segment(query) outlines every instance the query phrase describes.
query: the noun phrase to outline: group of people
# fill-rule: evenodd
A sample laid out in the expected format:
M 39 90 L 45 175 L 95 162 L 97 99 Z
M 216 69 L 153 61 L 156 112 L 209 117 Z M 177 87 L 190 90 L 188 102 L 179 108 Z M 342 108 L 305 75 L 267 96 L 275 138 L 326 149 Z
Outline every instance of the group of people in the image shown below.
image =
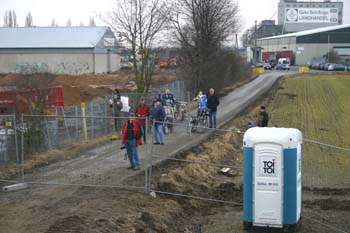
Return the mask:
M 215 94 L 215 90 L 212 88 L 210 88 L 208 96 L 201 91 L 199 93 L 193 101 L 197 101 L 198 105 L 198 109 L 197 118 L 202 116 L 208 112 L 209 114 L 209 127 L 212 128 L 216 128 L 216 117 L 217 109 L 220 103 L 218 96 Z
M 140 166 L 137 147 L 142 145 L 142 138 L 144 143 L 146 143 L 146 118 L 149 117 L 154 121 L 153 136 L 153 144 L 164 145 L 164 134 L 163 123 L 167 116 L 171 115 L 174 116 L 176 100 L 174 96 L 167 88 L 162 97 L 160 94 L 156 95 L 153 101 L 153 108 L 151 109 L 145 102 L 144 98 L 141 99 L 140 104 L 136 107 L 135 111 L 129 113 L 129 118 L 121 129 L 121 121 L 117 118 L 123 116 L 121 111 L 123 107 L 119 91 L 116 89 L 113 94 L 110 102 L 110 106 L 113 110 L 115 127 L 116 131 L 122 129 L 122 136 L 121 134 L 122 143 L 126 149 L 130 164 L 129 169 L 138 170 Z
M 153 106 L 152 110 L 146 105 L 145 100 L 142 98 L 139 105 L 134 112 L 130 112 L 128 120 L 125 123 L 122 129 L 122 144 L 125 146 L 130 164 L 129 169 L 138 170 L 140 169 L 140 165 L 137 147 L 142 145 L 142 137 L 145 144 L 146 142 L 146 118 L 149 117 L 154 121 L 153 136 L 153 144 L 164 145 L 164 122 L 168 114 L 172 114 L 175 109 L 176 100 L 173 94 L 167 89 L 162 97 L 160 94 L 156 95 L 153 101 Z M 215 93 L 214 89 L 210 87 L 209 94 L 204 94 L 201 90 L 198 95 L 194 100 L 198 102 L 198 117 L 205 112 L 209 112 L 209 128 L 216 128 L 217 124 L 216 117 L 217 110 L 220 103 L 219 99 Z M 119 92 L 115 91 L 113 98 L 113 104 L 110 103 L 114 111 L 114 116 L 118 117 L 123 107 Z M 261 106 L 257 124 L 260 127 L 267 127 L 269 119 L 265 106 Z M 115 122 L 116 131 L 120 128 L 120 122 L 116 117 Z M 255 124 L 252 120 L 248 125 L 253 128 Z

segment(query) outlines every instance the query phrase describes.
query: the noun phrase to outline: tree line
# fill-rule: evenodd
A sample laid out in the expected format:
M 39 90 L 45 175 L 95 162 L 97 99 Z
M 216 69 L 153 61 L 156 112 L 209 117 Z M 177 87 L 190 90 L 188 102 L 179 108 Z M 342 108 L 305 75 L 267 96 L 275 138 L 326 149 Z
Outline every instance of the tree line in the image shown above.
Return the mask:
M 133 69 L 139 92 L 148 92 L 149 88 L 152 83 L 152 77 L 155 60 L 155 47 L 159 47 L 160 41 L 166 41 L 165 47 L 177 47 L 179 51 L 177 65 L 180 76 L 189 81 L 189 85 L 193 91 L 206 90 L 211 87 L 220 89 L 240 80 L 250 74 L 250 68 L 240 57 L 237 51 L 227 46 L 231 38 L 240 29 L 239 7 L 237 1 L 231 0 L 179 0 L 175 1 L 155 0 L 115 0 L 116 6 L 111 12 L 101 16 L 102 20 L 110 26 L 120 41 L 130 47 L 133 65 Z
M 6 10 L 4 14 L 4 21 L 3 26 L 6 27 L 19 27 L 17 16 L 15 10 Z M 24 26 L 27 27 L 35 27 L 35 26 L 31 12 L 28 12 L 25 18 Z M 92 27 L 96 26 L 96 22 L 94 16 L 90 16 L 89 18 L 88 27 Z M 56 19 L 53 18 L 50 23 L 49 26 L 54 27 L 58 27 L 59 25 Z M 69 17 L 66 22 L 65 27 L 69 27 L 73 26 L 72 21 Z M 83 22 L 81 20 L 78 26 L 85 26 Z

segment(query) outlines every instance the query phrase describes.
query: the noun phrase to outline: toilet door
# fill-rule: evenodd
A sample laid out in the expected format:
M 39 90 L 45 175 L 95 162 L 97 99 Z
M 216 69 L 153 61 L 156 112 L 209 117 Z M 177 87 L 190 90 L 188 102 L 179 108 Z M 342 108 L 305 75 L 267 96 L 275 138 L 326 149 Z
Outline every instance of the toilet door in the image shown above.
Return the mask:
M 253 223 L 255 226 L 259 226 L 282 227 L 283 211 L 282 212 L 283 202 L 283 172 L 283 147 L 277 144 L 265 143 L 263 144 L 256 144 L 254 147 L 254 174 L 253 178 L 254 182 L 253 205 Z

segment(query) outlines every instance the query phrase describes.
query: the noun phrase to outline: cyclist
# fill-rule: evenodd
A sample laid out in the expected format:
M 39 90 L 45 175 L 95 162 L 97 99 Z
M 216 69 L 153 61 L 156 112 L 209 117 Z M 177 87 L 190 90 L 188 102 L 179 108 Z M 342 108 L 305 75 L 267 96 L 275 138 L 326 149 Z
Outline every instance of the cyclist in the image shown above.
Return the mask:
M 193 100 L 197 102 L 198 106 L 197 118 L 199 116 L 200 112 L 200 104 L 202 100 L 204 95 L 202 91 L 199 91 L 198 95 L 193 99 Z
M 202 98 L 204 95 L 202 91 L 199 91 L 198 95 L 192 100 L 196 101 L 198 104 L 199 107 L 200 102 L 202 99 Z
M 199 103 L 199 109 L 198 118 L 203 117 L 205 117 L 206 113 L 207 115 L 208 108 L 208 104 L 207 106 L 208 102 L 205 94 L 204 96 L 203 94 L 202 98 Z

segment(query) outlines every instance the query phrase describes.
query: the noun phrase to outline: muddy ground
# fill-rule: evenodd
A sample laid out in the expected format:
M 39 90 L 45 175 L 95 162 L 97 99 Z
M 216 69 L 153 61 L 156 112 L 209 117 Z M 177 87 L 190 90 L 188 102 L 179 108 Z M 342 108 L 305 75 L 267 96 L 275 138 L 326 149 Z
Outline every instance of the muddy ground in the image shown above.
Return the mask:
M 16 86 L 20 88 L 29 88 L 27 87 L 43 88 L 48 86 L 61 85 L 64 87 L 64 96 L 65 106 L 71 106 L 80 104 L 82 102 L 87 102 L 97 97 L 103 97 L 111 94 L 114 89 L 117 89 L 121 92 L 128 93 L 136 90 L 136 87 L 134 75 L 128 71 L 120 71 L 112 74 L 105 74 L 97 75 L 93 74 L 71 75 L 60 75 L 42 74 L 26 75 L 14 74 L 0 75 L 0 87 L 12 86 Z M 176 79 L 176 71 L 159 71 L 154 74 L 152 82 L 155 86 L 175 81 Z

